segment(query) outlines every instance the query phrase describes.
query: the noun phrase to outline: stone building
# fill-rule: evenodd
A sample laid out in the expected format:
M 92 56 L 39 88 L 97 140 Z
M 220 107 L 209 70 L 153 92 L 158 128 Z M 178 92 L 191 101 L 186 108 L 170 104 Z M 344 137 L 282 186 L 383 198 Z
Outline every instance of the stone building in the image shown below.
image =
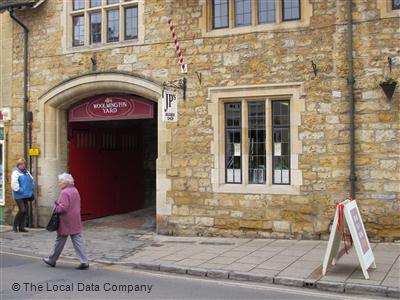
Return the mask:
M 400 52 L 400 2 L 396 0 L 352 0 L 350 15 L 347 0 L 92 0 L 37 0 L 21 1 L 2 1 L 1 107 L 11 110 L 11 121 L 5 123 L 6 149 L 5 180 L 6 194 L 5 221 L 10 222 L 14 207 L 9 188 L 10 170 L 26 148 L 39 148 L 40 155 L 32 160 L 33 171 L 37 166 L 38 190 L 38 222 L 42 227 L 50 216 L 52 202 L 57 198 L 57 174 L 68 170 L 74 175 L 82 195 L 82 211 L 86 219 L 152 206 L 156 207 L 157 230 L 160 234 L 295 238 L 326 238 L 337 202 L 349 196 L 352 180 L 355 194 L 368 234 L 372 239 L 391 240 L 400 238 L 399 195 L 400 191 L 399 98 L 398 87 L 390 101 L 378 84 L 388 76 L 399 80 Z M 178 94 L 177 122 L 166 122 L 163 118 L 163 83 L 175 83 L 184 78 L 186 82 L 185 98 L 181 88 L 166 88 Z M 24 132 L 24 31 L 9 15 L 7 9 L 28 28 L 27 105 L 28 115 Z M 183 74 L 168 22 L 170 16 L 188 72 Z M 355 155 L 355 174 L 350 174 L 351 150 Z M 352 34 L 349 40 L 348 22 L 351 14 Z M 354 94 L 354 118 L 350 98 Z M 351 144 L 353 119 L 355 138 Z

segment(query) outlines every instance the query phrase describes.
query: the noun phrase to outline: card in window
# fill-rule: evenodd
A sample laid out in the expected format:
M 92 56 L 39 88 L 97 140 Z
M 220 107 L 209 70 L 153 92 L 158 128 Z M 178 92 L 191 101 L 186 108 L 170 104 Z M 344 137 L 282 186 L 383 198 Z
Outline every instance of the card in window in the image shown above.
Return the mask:
M 284 183 L 288 184 L 289 182 L 289 170 L 282 170 L 282 183 Z
M 283 155 L 281 153 L 281 147 L 282 149 L 281 144 L 282 143 L 274 143 L 274 154 L 275 156 L 279 156 Z
M 281 178 L 281 172 L 282 174 L 281 170 L 274 170 L 274 183 L 278 183 L 276 184 L 282 183 Z

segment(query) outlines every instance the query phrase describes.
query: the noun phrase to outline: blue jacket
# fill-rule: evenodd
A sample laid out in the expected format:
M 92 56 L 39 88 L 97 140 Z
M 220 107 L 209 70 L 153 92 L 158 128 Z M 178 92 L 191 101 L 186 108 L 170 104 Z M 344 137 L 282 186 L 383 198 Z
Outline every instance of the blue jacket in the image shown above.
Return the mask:
M 13 198 L 16 200 L 20 200 L 32 197 L 34 189 L 34 183 L 32 175 L 26 169 L 25 173 L 18 168 L 14 168 L 11 178 L 11 185 L 13 193 Z

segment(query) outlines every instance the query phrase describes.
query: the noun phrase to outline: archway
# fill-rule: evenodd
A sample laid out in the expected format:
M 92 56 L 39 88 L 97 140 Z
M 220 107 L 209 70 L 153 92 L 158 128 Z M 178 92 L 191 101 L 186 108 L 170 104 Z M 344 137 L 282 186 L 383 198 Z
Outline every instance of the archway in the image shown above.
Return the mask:
M 161 100 L 162 86 L 157 83 L 139 75 L 123 72 L 92 72 L 63 81 L 45 93 L 39 98 L 37 116 L 41 126 L 38 138 L 38 142 L 42 150 L 39 160 L 39 180 L 40 193 L 38 201 L 39 209 L 39 225 L 45 225 L 51 213 L 51 207 L 58 194 L 57 183 L 57 175 L 68 170 L 68 134 L 67 129 L 68 119 L 67 112 L 69 108 L 87 98 L 103 94 L 127 94 L 136 95 L 157 103 L 158 111 L 161 111 Z M 161 120 L 160 114 L 158 114 L 157 141 L 158 152 L 156 166 L 156 201 L 157 221 L 163 216 L 171 214 L 171 207 L 167 202 L 166 194 L 172 184 L 166 175 L 166 171 L 171 165 L 170 155 L 167 154 L 167 144 L 171 139 L 171 132 Z

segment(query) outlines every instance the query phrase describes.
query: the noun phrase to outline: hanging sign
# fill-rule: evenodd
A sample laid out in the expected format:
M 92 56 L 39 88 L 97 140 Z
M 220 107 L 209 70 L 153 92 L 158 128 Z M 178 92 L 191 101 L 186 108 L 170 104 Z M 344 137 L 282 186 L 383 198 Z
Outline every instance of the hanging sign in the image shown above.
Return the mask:
M 164 90 L 163 92 L 162 105 L 162 121 L 167 122 L 177 122 L 178 118 L 178 97 L 177 93 L 170 91 Z
M 337 204 L 334 220 L 327 247 L 323 263 L 323 268 L 322 273 L 325 275 L 329 264 L 335 265 L 339 257 L 339 252 L 341 241 L 343 240 L 345 252 L 348 254 L 348 246 L 346 242 L 346 236 L 345 231 L 347 227 L 350 233 L 350 239 L 355 248 L 358 259 L 365 278 L 369 279 L 368 271 L 367 270 L 369 267 L 376 268 L 375 260 L 358 208 L 356 201 L 350 198 Z
M 29 151 L 29 156 L 39 156 L 40 152 L 41 151 L 37 148 L 30 148 Z

